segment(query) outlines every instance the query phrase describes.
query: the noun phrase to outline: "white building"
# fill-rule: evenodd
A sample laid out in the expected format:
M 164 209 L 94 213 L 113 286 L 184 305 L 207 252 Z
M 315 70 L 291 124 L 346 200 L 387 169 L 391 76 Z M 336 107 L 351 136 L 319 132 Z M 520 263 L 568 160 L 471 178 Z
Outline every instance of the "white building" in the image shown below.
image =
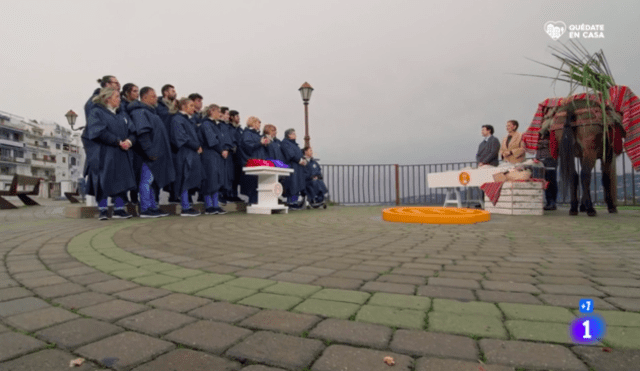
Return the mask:
M 78 179 L 82 177 L 82 172 L 84 164 L 84 155 L 79 132 L 74 132 L 53 122 L 39 122 L 0 111 L 0 147 L 1 151 L 0 164 L 0 189 L 8 189 L 15 174 L 39 177 L 43 179 L 40 197 L 58 198 L 65 192 L 72 192 L 76 189 Z

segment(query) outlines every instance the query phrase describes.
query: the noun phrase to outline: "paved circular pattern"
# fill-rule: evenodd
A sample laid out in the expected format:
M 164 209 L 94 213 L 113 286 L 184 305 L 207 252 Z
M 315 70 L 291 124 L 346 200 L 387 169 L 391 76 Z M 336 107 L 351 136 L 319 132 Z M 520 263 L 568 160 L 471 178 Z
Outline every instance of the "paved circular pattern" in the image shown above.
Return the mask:
M 392 222 L 410 223 L 433 224 L 472 224 L 489 221 L 492 215 L 487 211 L 477 209 L 457 208 L 435 207 L 395 207 L 383 210 L 383 219 Z

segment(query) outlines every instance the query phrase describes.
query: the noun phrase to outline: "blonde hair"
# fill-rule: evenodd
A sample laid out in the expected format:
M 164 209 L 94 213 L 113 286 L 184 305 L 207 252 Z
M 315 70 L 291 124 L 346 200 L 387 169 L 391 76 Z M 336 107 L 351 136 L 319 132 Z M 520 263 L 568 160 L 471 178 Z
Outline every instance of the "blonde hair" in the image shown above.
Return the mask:
M 260 121 L 257 117 L 253 116 L 250 116 L 247 120 L 247 124 L 246 122 L 247 127 L 249 127 L 253 128 L 255 124 L 261 123 L 260 122 Z
M 270 124 L 266 124 L 263 129 L 263 133 L 267 135 L 271 135 L 272 133 L 277 131 L 277 129 L 274 125 Z
M 204 108 L 203 113 L 205 117 L 209 117 L 210 112 L 213 110 L 220 110 L 220 107 L 216 104 L 210 104 Z
M 186 97 L 184 97 L 179 100 L 178 100 L 174 106 L 170 108 L 170 113 L 173 114 L 177 113 L 178 112 L 183 109 L 183 108 L 188 102 L 192 101 L 192 100 Z
M 119 91 L 115 88 L 110 87 L 106 87 L 101 89 L 97 95 L 93 98 L 92 97 L 92 102 L 107 107 L 107 100 L 112 97 L 115 92 L 119 95 Z

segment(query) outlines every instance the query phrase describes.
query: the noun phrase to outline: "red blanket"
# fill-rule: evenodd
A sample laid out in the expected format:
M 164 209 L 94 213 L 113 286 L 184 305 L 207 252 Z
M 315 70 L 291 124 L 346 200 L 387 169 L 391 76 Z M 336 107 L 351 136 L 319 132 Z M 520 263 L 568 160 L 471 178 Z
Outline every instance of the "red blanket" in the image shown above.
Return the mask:
M 625 131 L 624 146 L 633 166 L 636 171 L 640 171 L 640 100 L 627 86 L 615 86 L 609 89 L 610 99 L 606 104 L 611 106 L 614 110 L 622 115 L 622 126 Z M 538 109 L 529 128 L 523 135 L 523 139 L 528 152 L 533 153 L 537 152 L 538 134 L 541 127 L 544 114 L 548 107 L 560 106 L 565 98 L 549 98 L 538 104 Z M 622 133 L 618 132 L 612 132 L 614 149 L 616 153 L 620 153 L 622 149 Z M 587 93 L 581 93 L 570 98 L 573 99 L 582 99 L 586 98 Z M 550 143 L 551 147 L 555 144 Z
M 502 185 L 503 187 L 504 182 L 489 182 L 481 185 L 481 189 L 491 201 L 494 206 L 496 205 L 500 197 L 501 191 Z M 511 182 L 543 182 L 543 189 L 546 189 L 549 183 L 543 179 L 532 178 L 528 180 L 516 180 Z

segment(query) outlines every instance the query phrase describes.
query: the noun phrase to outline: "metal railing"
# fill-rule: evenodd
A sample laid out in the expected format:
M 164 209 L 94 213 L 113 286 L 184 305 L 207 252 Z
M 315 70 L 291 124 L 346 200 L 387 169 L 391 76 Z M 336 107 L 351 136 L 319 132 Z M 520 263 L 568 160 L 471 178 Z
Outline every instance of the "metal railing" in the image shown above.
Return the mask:
M 334 202 L 347 205 L 443 205 L 447 189 L 439 188 L 429 188 L 427 180 L 427 174 L 440 172 L 453 171 L 469 167 L 478 167 L 476 162 L 445 163 L 412 165 L 386 164 L 345 165 L 332 164 L 322 166 L 324 180 L 329 192 L 329 199 Z M 618 205 L 640 205 L 640 175 L 635 172 L 627 156 L 623 154 L 618 157 L 616 169 L 618 174 L 617 189 Z M 599 162 L 595 169 L 591 186 L 592 201 L 597 204 L 604 204 L 603 188 L 601 182 L 601 172 Z M 473 187 L 462 193 L 462 200 L 479 198 L 481 194 L 479 188 Z M 564 192 L 562 184 L 559 178 L 559 190 L 558 201 L 562 204 L 570 202 L 570 196 Z

